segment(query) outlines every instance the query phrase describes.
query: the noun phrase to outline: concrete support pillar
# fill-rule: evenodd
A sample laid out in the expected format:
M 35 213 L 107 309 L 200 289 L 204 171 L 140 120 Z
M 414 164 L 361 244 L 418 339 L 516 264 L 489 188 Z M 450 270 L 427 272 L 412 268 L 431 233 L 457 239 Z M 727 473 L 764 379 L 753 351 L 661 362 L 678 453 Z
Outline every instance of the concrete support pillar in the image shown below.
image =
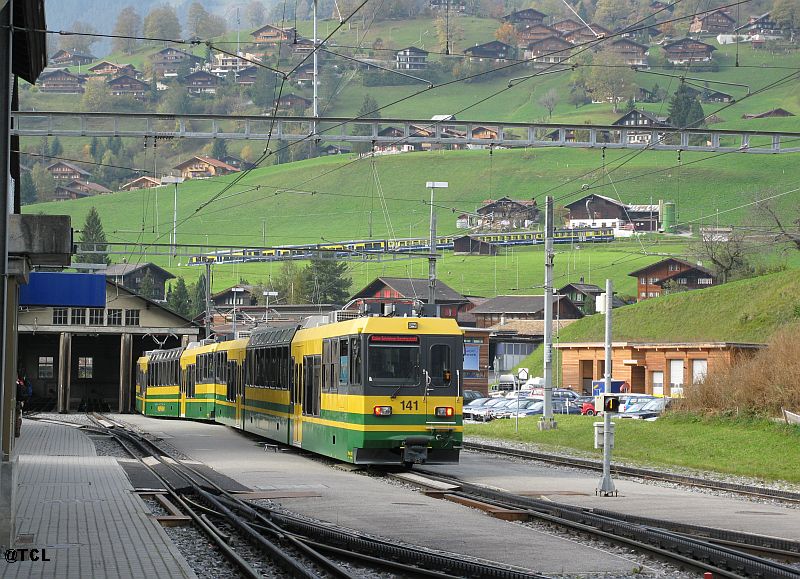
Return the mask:
M 2 377 L 3 385 L 2 392 L 3 400 L 2 407 L 3 411 L 0 420 L 2 424 L 2 461 L 11 459 L 15 437 L 16 409 L 17 335 L 17 279 L 10 276 L 5 286 L 5 295 L 9 301 L 6 316 L 6 324 L 3 343 L 6 349 L 5 358 L 5 371 Z
M 60 333 L 59 350 L 59 362 L 58 366 L 59 370 L 58 379 L 58 412 L 65 413 L 69 411 L 71 376 L 71 333 L 67 332 Z
M 132 337 L 130 333 L 125 333 L 120 336 L 120 378 L 119 398 L 118 413 L 127 413 L 131 411 L 131 375 L 133 366 L 132 351 Z

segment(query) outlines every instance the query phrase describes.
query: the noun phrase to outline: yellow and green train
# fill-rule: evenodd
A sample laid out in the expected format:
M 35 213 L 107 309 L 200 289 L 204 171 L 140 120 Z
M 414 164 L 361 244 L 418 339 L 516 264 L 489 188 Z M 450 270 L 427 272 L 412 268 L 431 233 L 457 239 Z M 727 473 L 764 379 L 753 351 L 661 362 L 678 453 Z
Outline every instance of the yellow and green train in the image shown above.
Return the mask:
M 463 335 L 455 320 L 438 318 L 364 317 L 346 321 L 307 327 L 268 327 L 255 330 L 247 339 L 147 352 L 137 363 L 136 410 L 146 415 L 215 421 L 292 446 L 356 464 L 441 464 L 458 462 L 463 433 L 462 417 Z

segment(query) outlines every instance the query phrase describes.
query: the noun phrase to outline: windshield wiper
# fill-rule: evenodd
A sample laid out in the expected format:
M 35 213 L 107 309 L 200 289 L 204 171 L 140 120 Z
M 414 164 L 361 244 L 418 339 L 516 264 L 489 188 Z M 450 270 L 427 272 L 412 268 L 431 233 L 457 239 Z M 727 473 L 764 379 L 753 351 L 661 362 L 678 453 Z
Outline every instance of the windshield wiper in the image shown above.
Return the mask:
M 402 383 L 401 385 L 398 386 L 390 397 L 390 399 L 394 399 L 398 396 L 397 395 L 403 387 Z

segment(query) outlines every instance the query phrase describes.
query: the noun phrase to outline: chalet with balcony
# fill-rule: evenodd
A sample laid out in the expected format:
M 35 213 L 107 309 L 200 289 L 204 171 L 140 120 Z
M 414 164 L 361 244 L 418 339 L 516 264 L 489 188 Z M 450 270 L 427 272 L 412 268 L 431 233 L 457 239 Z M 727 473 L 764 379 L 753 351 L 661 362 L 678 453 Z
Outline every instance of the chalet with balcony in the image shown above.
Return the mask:
M 571 19 L 565 19 L 560 21 L 553 24 L 552 25 L 553 28 L 563 35 L 570 33 L 578 29 L 586 27 L 585 25 L 575 20 Z
M 547 15 L 531 8 L 521 10 L 512 12 L 502 17 L 502 20 L 511 24 L 520 29 L 538 24 L 542 24 Z
M 141 264 L 114 264 L 108 267 L 105 271 L 106 278 L 137 293 L 140 291 L 143 280 L 149 274 L 153 281 L 156 300 L 161 301 L 166 300 L 166 281 L 176 278 L 172 273 L 152 263 L 143 263 Z
M 187 52 L 172 47 L 168 47 L 150 56 L 155 76 L 160 78 L 169 77 L 175 77 L 181 68 L 187 66 L 190 68 L 198 67 L 203 61 L 201 58 Z
M 493 127 L 478 126 L 472 128 L 471 135 L 472 139 L 495 140 L 498 138 L 498 134 L 497 129 Z
M 750 36 L 759 36 L 767 38 L 779 38 L 784 34 L 784 30 L 782 26 L 772 19 L 770 11 L 758 16 L 750 16 L 747 23 L 735 29 L 735 33 L 740 34 L 745 33 Z
M 512 229 L 525 229 L 539 221 L 540 213 L 535 199 L 525 200 L 514 200 L 508 197 L 503 197 L 497 200 L 485 200 L 476 212 L 478 216 L 472 225 L 482 228 L 506 231 Z
M 709 90 L 707 89 L 702 92 L 700 96 L 701 101 L 707 103 L 728 103 L 734 100 L 730 94 L 719 91 Z
M 251 66 L 257 66 L 253 62 L 259 62 L 262 60 L 257 55 L 250 53 L 241 53 L 237 56 L 219 52 L 213 54 L 211 65 L 212 72 L 223 75 L 231 71 L 239 71 Z
M 427 278 L 403 278 L 379 277 L 351 297 L 350 309 L 360 309 L 366 306 L 379 308 L 379 313 L 387 312 L 387 308 L 403 306 L 401 309 L 410 313 L 413 308 L 418 311 L 422 303 L 427 302 L 429 291 L 429 282 Z M 435 288 L 436 312 L 438 317 L 455 319 L 463 311 L 467 311 L 474 306 L 470 300 L 438 279 Z
M 210 94 L 215 94 L 222 81 L 220 77 L 203 70 L 198 70 L 184 77 L 183 83 L 188 93 L 193 95 Z
M 280 114 L 302 113 L 313 104 L 311 99 L 292 93 L 281 95 L 280 100 L 277 106 L 277 112 Z
M 564 206 L 569 211 L 567 220 L 569 228 L 589 228 L 611 227 L 618 229 L 626 228 L 632 231 L 658 231 L 660 222 L 660 206 L 656 204 L 626 204 L 606 196 L 595 194 L 591 194 Z
M 128 191 L 142 189 L 146 189 L 160 186 L 161 184 L 160 180 L 149 176 L 142 176 L 132 181 L 122 185 L 120 188 L 121 191 Z
M 236 73 L 236 83 L 243 86 L 252 86 L 256 81 L 258 71 L 258 67 L 254 65 L 243 68 Z
M 226 155 L 219 158 L 219 160 L 227 164 L 240 170 L 248 170 L 254 168 L 253 164 L 233 155 Z
M 670 282 L 683 289 L 692 290 L 710 287 L 718 283 L 716 275 L 709 269 L 699 264 L 676 258 L 668 258 L 627 274 L 637 278 L 637 301 L 658 297 L 665 293 L 665 286 Z
M 597 24 L 590 24 L 589 27 L 583 26 L 569 32 L 563 34 L 563 38 L 572 44 L 579 45 L 598 40 L 599 39 L 610 35 L 611 31 L 604 27 Z
M 425 70 L 427 67 L 427 63 L 428 51 L 415 47 L 411 46 L 395 52 L 395 68 L 399 70 Z
M 247 306 L 256 306 L 259 295 L 255 286 L 244 284 L 230 287 L 211 295 L 211 299 L 212 305 L 216 307 L 233 306 L 234 304 L 238 307 Z
M 510 295 L 508 296 L 498 296 L 488 300 L 471 310 L 470 314 L 475 316 L 477 328 L 488 328 L 497 324 L 501 324 L 508 320 L 544 320 L 545 297 L 541 295 Z M 567 319 L 577 319 L 583 317 L 583 313 L 565 296 L 552 296 L 554 318 Z
M 38 78 L 36 85 L 40 91 L 50 93 L 73 94 L 80 94 L 84 92 L 86 80 L 84 77 L 70 73 L 68 69 L 58 69 L 44 72 Z
M 621 38 L 611 42 L 610 46 L 610 50 L 621 58 L 625 65 L 648 68 L 648 63 L 647 57 L 648 53 L 648 48 L 647 46 L 634 41 L 629 38 Z
M 514 48 L 509 45 L 496 40 L 482 44 L 478 44 L 464 50 L 464 54 L 469 56 L 471 61 L 480 62 L 488 61 L 491 62 L 504 62 L 508 59 L 514 57 Z
M 124 74 L 115 78 L 111 79 L 106 83 L 111 95 L 116 96 L 127 96 L 142 100 L 148 98 L 151 88 L 149 84 L 145 82 L 127 74 Z
M 121 65 L 109 62 L 104 60 L 88 69 L 89 73 L 99 76 L 114 77 L 125 74 L 132 76 L 136 75 L 135 67 L 130 64 Z
M 574 47 L 571 43 L 560 37 L 554 36 L 550 36 L 541 40 L 529 44 L 526 49 L 524 54 L 526 59 L 532 59 L 534 66 L 546 66 L 561 63 L 568 60 Z
M 275 46 L 279 44 L 295 42 L 296 31 L 293 27 L 283 28 L 267 24 L 251 33 L 253 39 L 253 43 L 258 46 Z
M 561 33 L 551 27 L 541 24 L 536 24 L 517 32 L 518 46 L 522 48 L 526 47 L 531 43 L 553 36 L 559 37 Z
M 222 161 L 210 157 L 200 156 L 196 156 L 172 168 L 179 173 L 185 179 L 198 179 L 214 177 L 236 172 L 240 170 Z
M 84 66 L 89 64 L 97 59 L 95 56 L 70 49 L 62 49 L 54 53 L 50 60 L 51 65 L 55 67 L 76 66 Z
M 313 82 L 314 78 L 313 73 L 313 63 L 309 62 L 304 64 L 298 68 L 293 76 L 293 81 L 300 87 L 308 85 L 309 86 L 313 86 Z
M 706 43 L 690 38 L 685 38 L 663 45 L 664 53 L 667 61 L 672 64 L 679 65 L 693 63 L 704 63 L 711 62 L 715 47 Z
M 707 34 L 712 35 L 733 33 L 736 26 L 736 19 L 724 10 L 718 10 L 695 16 L 690 25 L 689 32 L 692 34 Z
M 90 173 L 75 165 L 65 161 L 58 161 L 46 167 L 47 170 L 57 182 L 62 182 L 67 183 L 73 181 L 82 181 L 86 182 L 91 175 Z
M 99 184 L 87 181 L 74 180 L 64 184 L 58 185 L 55 189 L 53 199 L 57 201 L 76 199 L 111 193 L 109 189 Z
M 635 128 L 642 128 L 655 129 L 663 127 L 669 127 L 669 118 L 665 116 L 652 113 L 644 110 L 635 109 L 626 113 L 621 117 L 612 123 L 612 125 L 626 128 L 626 138 L 628 143 L 650 143 L 653 135 L 652 130 L 644 131 L 636 131 Z

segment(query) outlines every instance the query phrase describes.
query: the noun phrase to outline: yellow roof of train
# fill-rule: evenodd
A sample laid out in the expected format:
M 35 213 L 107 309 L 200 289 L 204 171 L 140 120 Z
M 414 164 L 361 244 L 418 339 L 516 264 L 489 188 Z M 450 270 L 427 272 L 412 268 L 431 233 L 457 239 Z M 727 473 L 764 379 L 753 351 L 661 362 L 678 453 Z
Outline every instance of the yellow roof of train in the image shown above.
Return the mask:
M 438 335 L 446 334 L 455 335 L 463 334 L 456 321 L 450 318 L 382 317 L 374 316 L 372 317 L 363 317 L 331 324 L 328 324 L 313 328 L 302 329 L 297 332 L 294 340 L 313 340 L 332 336 L 349 335 L 361 333 L 378 334 L 399 334 Z

